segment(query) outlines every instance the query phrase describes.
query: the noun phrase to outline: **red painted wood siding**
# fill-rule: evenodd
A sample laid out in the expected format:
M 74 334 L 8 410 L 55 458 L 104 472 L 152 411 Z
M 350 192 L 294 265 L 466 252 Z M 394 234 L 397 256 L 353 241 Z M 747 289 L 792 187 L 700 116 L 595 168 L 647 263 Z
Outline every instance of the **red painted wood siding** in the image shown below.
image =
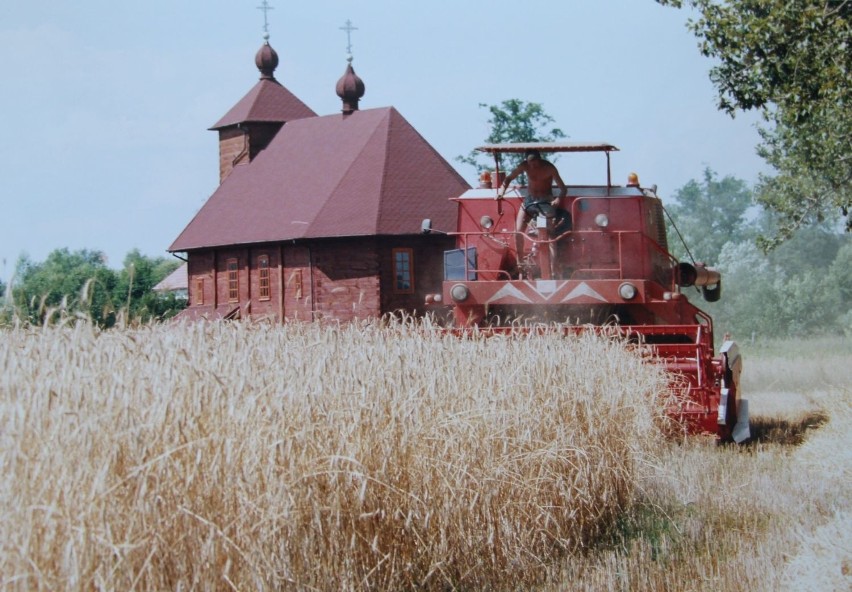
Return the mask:
M 426 294 L 440 292 L 443 275 L 443 251 L 453 248 L 453 239 L 443 236 L 431 235 L 427 237 L 371 237 L 317 240 L 296 244 L 277 243 L 248 247 L 189 252 L 189 308 L 197 313 L 222 316 L 239 306 L 243 316 L 282 318 L 286 319 L 306 321 L 323 319 L 350 320 L 371 318 L 399 310 L 423 315 Z M 395 290 L 393 249 L 411 249 L 414 290 L 409 295 Z M 239 298 L 238 302 L 229 302 L 228 293 L 229 288 L 227 264 L 229 259 L 237 259 Z M 269 258 L 269 299 L 261 299 L 259 261 L 261 255 Z M 197 305 L 196 291 L 200 279 L 203 286 L 203 304 Z

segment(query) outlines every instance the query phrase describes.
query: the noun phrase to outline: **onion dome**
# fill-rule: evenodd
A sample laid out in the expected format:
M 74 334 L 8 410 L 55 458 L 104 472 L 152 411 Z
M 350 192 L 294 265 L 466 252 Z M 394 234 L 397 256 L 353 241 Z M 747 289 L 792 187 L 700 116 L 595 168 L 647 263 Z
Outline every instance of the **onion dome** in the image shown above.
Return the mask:
M 269 44 L 269 33 L 264 33 L 264 45 L 258 51 L 255 57 L 255 62 L 257 67 L 261 73 L 261 79 L 275 79 L 273 74 L 279 63 L 279 59 L 277 53 Z
M 342 100 L 342 112 L 345 114 L 358 110 L 358 105 L 360 98 L 365 94 L 365 86 L 363 81 L 355 73 L 352 64 L 352 55 L 347 58 L 348 64 L 345 73 L 338 81 L 336 87 L 336 93 Z

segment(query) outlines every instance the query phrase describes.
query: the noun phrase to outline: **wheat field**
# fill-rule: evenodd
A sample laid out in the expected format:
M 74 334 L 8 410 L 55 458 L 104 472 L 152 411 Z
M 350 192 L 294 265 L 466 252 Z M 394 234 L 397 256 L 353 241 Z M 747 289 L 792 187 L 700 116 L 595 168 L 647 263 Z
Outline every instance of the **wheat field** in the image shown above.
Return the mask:
M 546 331 L 539 335 L 455 338 L 412 322 L 387 321 L 344 325 L 213 323 L 157 325 L 101 331 L 86 322 L 39 328 L 20 326 L 0 331 L 0 467 L 0 574 L 3 590 L 517 590 L 571 583 L 595 586 L 595 557 L 605 558 L 625 521 L 650 495 L 646 485 L 659 476 L 666 448 L 659 433 L 666 380 L 659 370 L 611 339 L 589 336 L 566 338 Z M 573 569 L 586 564 L 587 580 Z

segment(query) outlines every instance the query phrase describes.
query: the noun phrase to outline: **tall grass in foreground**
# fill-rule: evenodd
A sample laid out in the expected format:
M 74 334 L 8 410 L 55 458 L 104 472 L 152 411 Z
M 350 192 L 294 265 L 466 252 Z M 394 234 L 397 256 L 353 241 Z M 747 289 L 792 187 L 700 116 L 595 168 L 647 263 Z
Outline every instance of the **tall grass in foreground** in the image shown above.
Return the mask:
M 666 388 L 664 376 L 616 343 L 589 336 L 567 338 L 551 335 L 459 339 L 401 324 L 340 326 L 201 323 L 102 332 L 82 322 L 73 327 L 10 330 L 0 333 L 0 519 L 0 571 L 3 588 L 27 590 L 356 589 L 520 589 L 545 580 L 556 559 L 588 547 L 619 524 L 660 440 L 655 423 L 663 405 L 654 399 Z

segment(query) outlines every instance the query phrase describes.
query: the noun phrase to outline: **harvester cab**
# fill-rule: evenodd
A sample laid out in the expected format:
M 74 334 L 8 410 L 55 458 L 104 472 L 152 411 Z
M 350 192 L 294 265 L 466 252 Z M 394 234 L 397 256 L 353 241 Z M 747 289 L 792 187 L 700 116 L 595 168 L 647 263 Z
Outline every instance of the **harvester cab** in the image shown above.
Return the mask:
M 444 279 L 442 292 L 429 295 L 426 304 L 443 306 L 451 311 L 451 322 L 458 331 L 476 327 L 497 331 L 554 322 L 572 332 L 606 326 L 615 327 L 633 340 L 652 348 L 657 360 L 673 374 L 673 384 L 688 385 L 674 413 L 693 431 L 715 432 L 724 439 L 748 437 L 747 420 L 741 414 L 748 409 L 738 398 L 739 354 L 732 360 L 735 344 L 725 345 L 718 357 L 714 356 L 713 325 L 710 316 L 690 302 L 684 288 L 697 287 L 707 301 L 718 300 L 721 294 L 721 273 L 700 264 L 680 262 L 668 252 L 663 206 L 654 186 L 642 187 L 633 173 L 624 186 L 612 184 L 610 155 L 619 149 L 608 143 L 535 143 L 489 144 L 477 149 L 495 156 L 495 170 L 480 178 L 480 186 L 452 199 L 458 203 L 457 228 L 447 233 L 456 237 L 455 248 L 444 253 Z M 530 199 L 527 186 L 512 186 L 498 199 L 505 173 L 500 168 L 500 155 L 510 153 L 522 154 L 532 149 L 544 154 L 563 153 L 598 153 L 605 156 L 605 182 L 593 185 L 567 185 L 566 195 L 559 199 L 554 187 L 551 201 Z M 531 222 L 527 227 L 516 228 L 520 208 L 525 208 Z

